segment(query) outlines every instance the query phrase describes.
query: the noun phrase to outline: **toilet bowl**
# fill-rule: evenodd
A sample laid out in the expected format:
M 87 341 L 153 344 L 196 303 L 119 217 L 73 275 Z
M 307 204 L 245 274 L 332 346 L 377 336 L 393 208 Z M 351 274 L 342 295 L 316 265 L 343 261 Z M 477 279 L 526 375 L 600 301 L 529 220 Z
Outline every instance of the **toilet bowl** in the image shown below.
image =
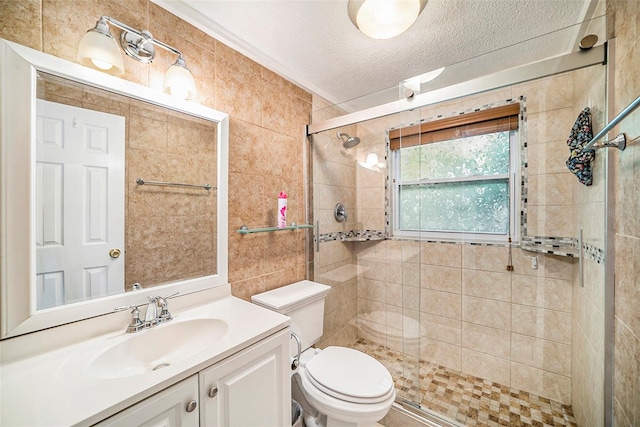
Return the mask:
M 306 427 L 363 427 L 374 426 L 376 422 L 385 416 L 391 407 L 395 398 L 395 390 L 391 375 L 381 363 L 364 353 L 350 348 L 333 346 L 321 350 L 310 347 L 322 337 L 324 308 L 324 300 L 331 287 L 306 280 L 253 296 L 253 302 L 291 317 L 291 330 L 301 342 L 303 351 L 300 357 L 298 368 L 292 374 L 292 392 L 297 394 L 294 398 L 304 407 Z M 297 348 L 291 353 L 297 357 Z
M 303 356 L 299 369 L 302 390 L 311 405 L 320 413 L 327 416 L 326 426 L 366 426 L 373 425 L 387 414 L 395 398 L 395 392 L 391 376 L 385 367 L 373 358 L 359 351 L 343 347 L 328 347 L 324 350 L 308 349 Z M 315 425 L 324 424 L 320 422 Z

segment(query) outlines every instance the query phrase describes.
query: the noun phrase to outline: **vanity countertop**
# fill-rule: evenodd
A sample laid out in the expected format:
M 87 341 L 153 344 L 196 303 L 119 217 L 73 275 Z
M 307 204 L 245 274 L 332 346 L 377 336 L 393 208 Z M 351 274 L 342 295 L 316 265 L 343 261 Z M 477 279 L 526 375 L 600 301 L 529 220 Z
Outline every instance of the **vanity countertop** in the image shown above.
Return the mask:
M 123 326 L 121 330 L 40 354 L 0 365 L 0 426 L 51 426 L 92 425 L 128 407 L 270 335 L 286 327 L 290 318 L 228 295 L 215 301 L 173 313 L 174 318 L 171 322 L 138 333 L 142 334 L 177 323 L 194 319 L 212 318 L 224 320 L 228 325 L 226 332 L 220 339 L 205 345 L 184 359 L 161 369 L 142 374 L 119 378 L 96 378 L 89 374 L 89 364 L 100 354 L 117 342 L 126 339 Z

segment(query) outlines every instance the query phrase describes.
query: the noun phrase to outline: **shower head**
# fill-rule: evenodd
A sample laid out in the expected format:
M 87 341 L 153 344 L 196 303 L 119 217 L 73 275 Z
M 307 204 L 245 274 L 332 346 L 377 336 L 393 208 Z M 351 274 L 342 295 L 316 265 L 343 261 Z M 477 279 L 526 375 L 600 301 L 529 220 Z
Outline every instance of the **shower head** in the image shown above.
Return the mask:
M 346 148 L 350 148 L 354 147 L 360 143 L 360 138 L 358 137 L 352 137 L 346 133 L 342 133 L 338 132 L 337 137 L 343 141 L 343 147 Z

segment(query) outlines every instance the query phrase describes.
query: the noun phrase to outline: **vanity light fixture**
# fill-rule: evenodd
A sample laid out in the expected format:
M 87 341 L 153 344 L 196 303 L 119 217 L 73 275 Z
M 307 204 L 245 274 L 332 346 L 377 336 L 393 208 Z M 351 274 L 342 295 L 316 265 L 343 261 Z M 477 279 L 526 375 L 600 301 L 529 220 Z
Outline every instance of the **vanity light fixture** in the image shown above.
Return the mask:
M 348 15 L 355 26 L 364 34 L 369 37 L 376 39 L 388 39 L 397 36 L 412 26 L 426 5 L 427 0 L 349 0 L 348 5 Z
M 186 65 L 183 54 L 177 49 L 157 39 L 147 30 L 139 31 L 109 16 L 101 16 L 94 27 L 86 32 L 80 43 L 78 51 L 78 61 L 82 64 L 115 75 L 122 75 L 124 71 L 124 65 L 121 53 L 117 43 L 109 30 L 109 24 L 123 30 L 120 37 L 120 46 L 128 56 L 142 63 L 151 63 L 156 56 L 156 45 L 179 56 L 172 66 L 166 72 L 163 85 L 163 91 L 183 99 L 193 99 L 196 95 L 195 81 Z

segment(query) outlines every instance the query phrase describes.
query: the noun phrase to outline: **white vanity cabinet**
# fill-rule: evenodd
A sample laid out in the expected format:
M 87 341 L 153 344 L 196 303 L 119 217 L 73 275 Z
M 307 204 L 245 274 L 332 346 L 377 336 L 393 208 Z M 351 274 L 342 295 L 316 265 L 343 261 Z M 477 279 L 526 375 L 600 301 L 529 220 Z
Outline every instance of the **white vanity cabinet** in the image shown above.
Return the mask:
M 142 427 L 162 426 L 171 427 L 184 426 L 283 427 L 291 424 L 289 342 L 290 330 L 286 328 L 236 353 L 176 384 L 110 417 L 95 425 L 101 427 L 111 426 Z
M 199 411 L 197 399 L 198 393 L 198 375 L 193 375 L 182 381 L 99 423 L 95 426 L 104 427 L 111 426 L 144 427 L 164 426 L 169 427 L 199 427 Z
M 280 332 L 204 370 L 199 373 L 200 385 L 200 414 L 202 426 L 265 427 L 281 427 L 291 425 L 290 380 L 289 343 L 290 335 L 289 328 Z

